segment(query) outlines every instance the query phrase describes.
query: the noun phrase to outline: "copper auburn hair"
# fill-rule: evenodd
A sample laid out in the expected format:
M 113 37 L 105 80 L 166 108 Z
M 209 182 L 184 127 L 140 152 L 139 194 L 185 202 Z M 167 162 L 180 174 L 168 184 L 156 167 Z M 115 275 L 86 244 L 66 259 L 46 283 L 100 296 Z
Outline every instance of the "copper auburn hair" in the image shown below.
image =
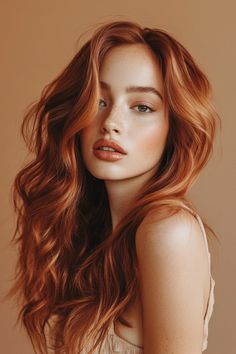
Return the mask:
M 134 298 L 138 288 L 138 273 L 135 249 L 135 236 L 137 228 L 147 214 L 155 211 L 156 219 L 160 220 L 176 213 L 182 209 L 194 214 L 196 209 L 186 194 L 211 156 L 217 123 L 220 119 L 212 103 L 212 91 L 209 81 L 189 53 L 180 43 L 164 30 L 147 28 L 131 21 L 115 21 L 101 24 L 94 31 L 90 39 L 84 43 L 63 71 L 44 88 L 39 99 L 28 106 L 22 122 L 21 133 L 32 157 L 16 175 L 12 188 L 12 195 L 17 222 L 11 242 L 18 245 L 18 256 L 13 287 L 8 291 L 8 296 L 16 296 L 20 308 L 17 320 L 22 322 L 31 340 L 35 352 L 46 354 L 50 348 L 56 353 L 78 354 L 91 339 L 91 353 L 102 344 L 111 322 L 118 319 L 128 326 L 132 326 L 122 318 L 122 313 Z M 137 44 L 141 43 L 151 48 L 161 67 L 164 86 L 164 98 L 168 108 L 168 117 L 170 124 L 166 145 L 157 171 L 141 190 L 132 206 L 113 231 L 107 194 L 103 181 L 92 176 L 83 163 L 80 147 L 80 131 L 90 123 L 97 111 L 99 99 L 99 69 L 107 52 L 116 46 Z M 205 228 L 217 238 L 215 233 L 203 220 Z

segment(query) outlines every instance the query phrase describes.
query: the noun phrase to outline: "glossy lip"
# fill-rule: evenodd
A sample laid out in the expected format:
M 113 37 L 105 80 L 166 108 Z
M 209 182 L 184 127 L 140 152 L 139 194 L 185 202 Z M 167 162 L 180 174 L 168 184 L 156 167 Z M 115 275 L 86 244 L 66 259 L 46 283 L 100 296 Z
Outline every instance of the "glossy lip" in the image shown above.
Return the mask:
M 96 157 L 101 160 L 110 161 L 117 161 L 124 158 L 126 155 L 122 153 L 116 151 L 116 152 L 102 150 L 98 150 L 94 149 L 93 152 Z
M 122 154 L 124 154 L 126 155 L 127 153 L 122 147 L 115 142 L 111 140 L 104 139 L 100 139 L 96 141 L 93 147 L 94 151 L 95 150 L 99 147 L 103 146 L 104 147 L 111 147 L 115 149 L 117 153 L 118 152 Z M 98 151 L 100 151 L 99 149 Z

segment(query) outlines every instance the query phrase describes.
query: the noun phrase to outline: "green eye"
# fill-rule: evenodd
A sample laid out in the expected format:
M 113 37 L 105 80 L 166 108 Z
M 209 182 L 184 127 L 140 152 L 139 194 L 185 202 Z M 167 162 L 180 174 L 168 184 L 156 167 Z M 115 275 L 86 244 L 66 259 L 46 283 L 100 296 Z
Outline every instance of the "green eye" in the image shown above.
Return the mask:
M 142 108 L 141 112 L 139 109 L 139 112 L 144 113 L 150 113 L 154 111 L 149 107 L 150 106 L 139 104 L 141 105 L 137 105 L 136 107 L 141 107 L 145 109 L 143 110 Z M 147 109 L 150 111 L 145 110 Z
M 148 106 L 143 104 L 139 104 L 139 105 L 134 106 L 137 107 L 141 107 L 141 111 L 139 108 L 138 111 L 138 112 L 143 113 L 152 113 L 154 110 Z M 106 107 L 106 104 L 104 100 L 102 99 L 100 99 L 99 102 L 99 108 L 103 108 Z

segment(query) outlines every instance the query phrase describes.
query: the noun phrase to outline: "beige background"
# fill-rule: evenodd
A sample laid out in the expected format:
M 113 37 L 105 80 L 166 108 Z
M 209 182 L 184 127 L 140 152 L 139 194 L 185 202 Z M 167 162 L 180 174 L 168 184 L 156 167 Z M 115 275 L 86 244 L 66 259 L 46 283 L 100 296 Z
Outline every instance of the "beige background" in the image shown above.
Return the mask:
M 2 3 L 1 20 L 1 95 L 2 99 L 1 110 L 1 140 L 1 217 L 0 221 L 1 233 L 1 268 L 1 296 L 10 284 L 16 257 L 16 251 L 10 248 L 8 244 L 13 231 L 14 219 L 10 197 L 10 189 L 14 176 L 23 163 L 26 152 L 19 130 L 25 106 L 38 97 L 43 87 L 65 66 L 75 53 L 79 34 L 87 30 L 96 23 L 111 19 L 135 20 L 146 26 L 160 27 L 166 29 L 184 44 L 207 74 L 214 88 L 214 101 L 222 120 L 223 126 L 222 137 L 218 136 L 213 157 L 192 189 L 191 195 L 200 212 L 220 237 L 221 242 L 214 265 L 213 274 L 216 281 L 214 310 L 209 327 L 209 344 L 206 354 L 232 354 L 236 353 L 235 330 L 236 309 L 235 302 L 236 297 L 235 272 L 235 199 L 235 137 L 236 133 L 235 110 L 235 68 L 236 56 L 235 43 L 236 29 L 235 20 L 236 6 L 233 0 L 206 0 L 190 1 L 186 0 L 172 1 L 167 0 L 123 1 L 114 2 L 101 0 L 96 3 L 89 0 L 79 1 L 40 0 L 40 1 L 17 0 Z M 22 330 L 14 328 L 16 317 L 16 309 L 12 302 L 1 303 L 0 338 L 1 352 L 5 354 L 34 354 L 29 340 Z

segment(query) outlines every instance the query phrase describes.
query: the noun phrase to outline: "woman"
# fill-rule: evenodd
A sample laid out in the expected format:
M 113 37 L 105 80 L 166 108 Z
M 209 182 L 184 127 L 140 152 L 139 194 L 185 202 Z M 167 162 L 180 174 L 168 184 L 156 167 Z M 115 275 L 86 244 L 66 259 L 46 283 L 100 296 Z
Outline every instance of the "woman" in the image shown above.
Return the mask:
M 47 353 L 49 347 L 56 353 L 100 353 L 195 354 L 204 351 L 207 346 L 208 324 L 213 308 L 215 283 L 211 273 L 210 256 L 204 225 L 217 237 L 212 229 L 200 219 L 186 194 L 209 159 L 212 150 L 218 116 L 211 103 L 211 87 L 206 77 L 183 46 L 164 30 L 143 28 L 135 22 L 117 21 L 101 25 L 57 78 L 44 89 L 39 101 L 29 108 L 22 124 L 22 133 L 29 149 L 36 157 L 16 175 L 14 186 L 14 201 L 18 220 L 13 240 L 20 245 L 17 279 L 9 294 L 18 294 L 21 308 L 18 319 L 22 320 L 36 352 Z

